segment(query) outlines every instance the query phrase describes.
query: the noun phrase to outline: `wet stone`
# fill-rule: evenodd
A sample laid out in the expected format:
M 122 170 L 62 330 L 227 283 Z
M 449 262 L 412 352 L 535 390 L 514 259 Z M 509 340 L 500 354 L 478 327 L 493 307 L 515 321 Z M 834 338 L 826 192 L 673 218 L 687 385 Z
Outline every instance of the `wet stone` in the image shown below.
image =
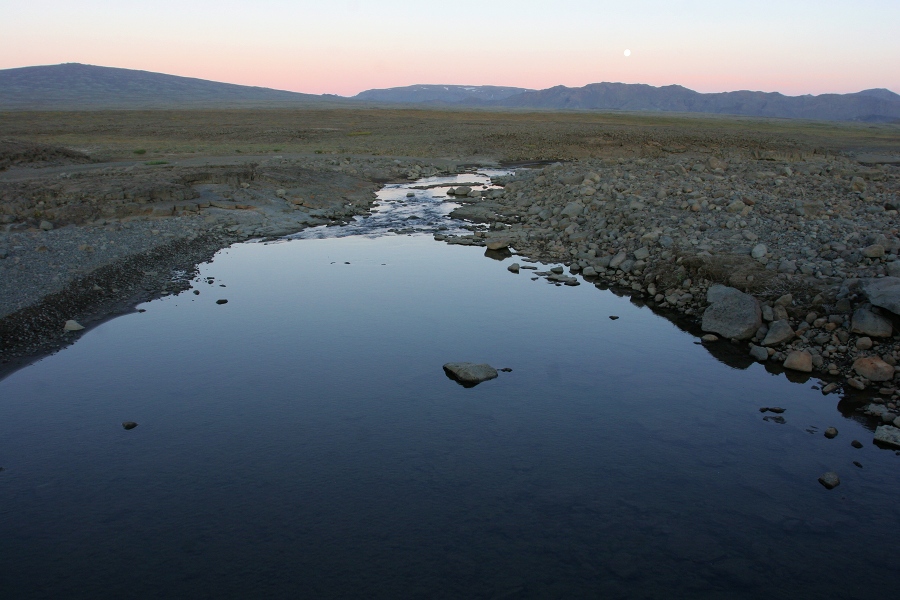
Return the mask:
M 818 480 L 822 485 L 828 489 L 832 489 L 840 485 L 840 480 L 838 476 L 835 472 L 827 472 L 820 476 Z
M 443 369 L 448 377 L 456 381 L 465 387 L 473 387 L 482 382 L 498 377 L 498 371 L 488 364 L 479 364 L 463 362 L 457 363 L 447 363 L 443 365 Z

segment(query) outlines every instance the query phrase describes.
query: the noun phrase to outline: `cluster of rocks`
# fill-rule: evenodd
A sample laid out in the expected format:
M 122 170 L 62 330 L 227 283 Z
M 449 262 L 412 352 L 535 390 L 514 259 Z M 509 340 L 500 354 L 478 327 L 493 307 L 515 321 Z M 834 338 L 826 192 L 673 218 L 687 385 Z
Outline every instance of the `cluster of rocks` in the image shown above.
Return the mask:
M 876 390 L 893 411 L 899 401 L 894 368 L 900 358 L 900 337 L 895 336 L 894 322 L 900 312 L 900 216 L 900 169 L 891 165 L 863 166 L 846 157 L 813 154 L 788 160 L 763 160 L 763 156 L 683 154 L 651 159 L 591 160 L 516 171 L 514 175 L 493 180 L 504 187 L 503 193 L 469 190 L 465 195 L 468 204 L 451 214 L 487 224 L 491 228 L 464 236 L 436 236 L 451 243 L 508 246 L 532 260 L 566 263 L 570 274 L 546 273 L 552 283 L 577 284 L 577 275 L 599 285 L 612 286 L 640 297 L 654 308 L 675 310 L 692 317 L 704 331 L 744 345 L 754 359 L 802 372 L 813 372 L 842 379 L 849 388 Z

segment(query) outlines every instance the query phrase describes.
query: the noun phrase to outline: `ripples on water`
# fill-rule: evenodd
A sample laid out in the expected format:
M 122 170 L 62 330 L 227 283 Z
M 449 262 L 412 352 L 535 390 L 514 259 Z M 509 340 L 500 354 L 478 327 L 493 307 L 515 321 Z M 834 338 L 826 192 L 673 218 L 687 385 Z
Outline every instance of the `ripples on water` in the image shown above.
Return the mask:
M 836 399 L 766 372 L 759 364 L 736 370 L 714 359 L 691 335 L 625 299 L 589 286 L 556 287 L 505 271 L 510 261 L 484 260 L 483 249 L 437 244 L 426 235 L 377 235 L 399 226 L 383 213 L 423 215 L 422 228 L 455 227 L 432 191 L 406 204 L 404 187 L 385 190 L 385 207 L 351 237 L 330 237 L 347 230 L 319 227 L 281 244 L 237 244 L 203 267 L 192 291 L 143 305 L 145 313 L 126 315 L 93 329 L 72 347 L 0 381 L 0 528 L 3 598 L 185 597 L 536 598 L 869 598 L 895 595 L 899 457 L 870 445 L 871 432 L 836 411 Z M 514 370 L 468 390 L 447 379 L 440 365 L 461 359 Z M 762 421 L 759 406 L 785 406 L 785 425 Z M 840 473 L 842 486 L 827 492 L 815 479 L 827 469 Z M 830 425 L 841 431 L 833 441 L 820 433 Z M 849 446 L 854 437 L 866 442 L 860 451 Z M 120 426 L 128 419 L 140 424 L 128 432 Z

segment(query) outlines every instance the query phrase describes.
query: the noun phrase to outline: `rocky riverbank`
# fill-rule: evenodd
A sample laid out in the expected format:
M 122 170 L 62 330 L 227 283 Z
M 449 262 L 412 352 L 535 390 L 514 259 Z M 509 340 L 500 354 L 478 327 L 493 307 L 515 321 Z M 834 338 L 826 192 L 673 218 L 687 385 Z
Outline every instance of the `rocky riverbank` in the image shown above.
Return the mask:
M 16 144 L 13 166 L 0 174 L 0 359 L 0 374 L 74 341 L 81 333 L 64 330 L 63 324 L 72 318 L 87 328 L 146 300 L 185 289 L 198 263 L 208 260 L 219 250 L 237 241 L 286 235 L 316 225 L 339 225 L 370 211 L 382 182 L 456 172 L 456 163 L 367 157 L 359 159 L 324 157 L 255 157 L 192 159 L 159 165 L 110 163 L 99 164 L 42 146 L 25 153 L 23 144 Z
M 825 394 L 841 388 L 874 391 L 893 421 L 900 412 L 899 371 L 900 337 L 896 335 L 900 309 L 900 217 L 900 168 L 893 165 L 864 165 L 844 157 L 813 154 L 795 156 L 683 153 L 645 158 L 583 161 L 518 171 L 514 176 L 497 180 L 505 191 L 451 190 L 452 200 L 465 203 L 451 214 L 489 225 L 490 229 L 459 237 L 435 236 L 450 243 L 484 245 L 493 250 L 509 246 L 522 256 L 535 261 L 566 263 L 570 272 L 539 272 L 553 284 L 577 285 L 580 280 L 628 291 L 657 309 L 677 311 L 690 317 L 705 332 L 704 343 L 731 343 L 742 346 L 753 360 L 777 364 L 788 370 L 834 378 L 824 389 Z

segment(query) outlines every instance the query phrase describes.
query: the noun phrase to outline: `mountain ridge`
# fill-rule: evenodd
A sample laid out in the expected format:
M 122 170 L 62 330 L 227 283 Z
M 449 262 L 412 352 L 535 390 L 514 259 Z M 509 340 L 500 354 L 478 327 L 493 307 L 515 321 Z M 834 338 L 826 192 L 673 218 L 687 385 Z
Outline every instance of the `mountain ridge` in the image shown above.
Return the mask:
M 286 107 L 325 104 L 333 106 L 374 104 L 534 109 L 545 110 L 585 110 L 698 113 L 773 118 L 793 118 L 834 121 L 900 122 L 900 95 L 884 88 L 875 88 L 853 93 L 788 96 L 777 92 L 739 91 L 712 93 L 697 92 L 680 85 L 659 86 L 604 82 L 577 87 L 557 86 L 541 90 L 506 86 L 480 86 L 429 84 L 366 90 L 350 98 L 328 94 L 318 95 L 225 83 L 146 71 L 70 63 L 36 66 L 0 70 L 0 110 L 76 110 L 169 108 Z
M 830 94 L 795 96 L 787 96 L 777 92 L 758 92 L 746 90 L 715 93 L 700 93 L 679 85 L 659 86 L 603 82 L 575 88 L 560 86 L 520 94 L 485 104 L 519 108 L 612 110 L 722 114 L 761 117 L 848 121 L 883 122 L 900 121 L 900 96 L 886 89 L 874 89 L 848 94 Z

